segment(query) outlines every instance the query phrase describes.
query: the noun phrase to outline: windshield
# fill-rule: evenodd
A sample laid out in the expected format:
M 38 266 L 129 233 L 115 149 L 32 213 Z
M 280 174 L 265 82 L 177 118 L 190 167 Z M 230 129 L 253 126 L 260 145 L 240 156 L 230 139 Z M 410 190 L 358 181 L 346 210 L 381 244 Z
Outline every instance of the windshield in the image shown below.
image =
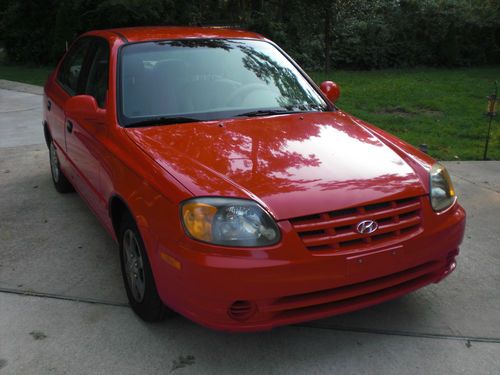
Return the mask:
M 169 118 L 176 122 L 202 121 L 228 118 L 238 116 L 253 116 L 300 111 L 311 111 L 326 110 L 327 106 L 323 99 L 284 55 L 271 44 L 264 41 L 251 40 L 203 39 L 188 39 L 182 40 L 136 43 L 124 46 L 121 50 L 119 77 L 119 113 L 120 123 L 126 127 L 140 124 L 151 125 L 156 121 L 167 123 Z

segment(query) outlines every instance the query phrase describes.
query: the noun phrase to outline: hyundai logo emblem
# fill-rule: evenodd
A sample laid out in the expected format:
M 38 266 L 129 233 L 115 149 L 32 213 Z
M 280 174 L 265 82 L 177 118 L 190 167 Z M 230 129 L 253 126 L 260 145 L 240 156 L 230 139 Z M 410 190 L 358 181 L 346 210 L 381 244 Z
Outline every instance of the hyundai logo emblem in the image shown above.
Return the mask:
M 376 221 L 370 220 L 365 220 L 360 222 L 359 222 L 356 227 L 357 232 L 361 234 L 370 234 L 377 230 L 378 228 L 378 224 Z

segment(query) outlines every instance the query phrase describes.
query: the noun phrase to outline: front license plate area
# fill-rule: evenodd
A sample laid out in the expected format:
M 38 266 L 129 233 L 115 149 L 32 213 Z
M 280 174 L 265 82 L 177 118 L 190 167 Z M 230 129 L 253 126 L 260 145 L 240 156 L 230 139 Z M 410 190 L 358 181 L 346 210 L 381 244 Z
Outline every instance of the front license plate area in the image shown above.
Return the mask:
M 363 276 L 364 279 L 374 278 L 397 272 L 409 268 L 414 264 L 415 260 L 414 258 L 403 245 L 400 245 L 366 253 L 347 256 L 346 259 L 348 266 L 348 272 L 350 276 Z

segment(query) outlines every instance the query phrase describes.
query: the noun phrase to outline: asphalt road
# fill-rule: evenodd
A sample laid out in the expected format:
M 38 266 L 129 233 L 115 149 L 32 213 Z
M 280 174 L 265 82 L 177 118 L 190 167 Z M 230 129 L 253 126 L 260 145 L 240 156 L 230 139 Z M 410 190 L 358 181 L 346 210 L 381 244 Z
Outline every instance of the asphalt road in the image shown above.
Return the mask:
M 254 334 L 230 334 L 211 331 L 178 316 L 160 324 L 146 324 L 137 319 L 127 305 L 120 274 L 117 247 L 77 194 L 60 195 L 53 188 L 49 170 L 48 153 L 43 140 L 40 95 L 0 89 L 0 374 L 360 374 L 500 374 L 500 162 L 448 162 L 461 202 L 468 212 L 468 225 L 456 272 L 439 284 L 430 286 L 402 298 L 355 313 Z M 8 88 L 39 93 L 40 89 L 10 84 Z M 0 87 L 10 83 L 0 82 Z

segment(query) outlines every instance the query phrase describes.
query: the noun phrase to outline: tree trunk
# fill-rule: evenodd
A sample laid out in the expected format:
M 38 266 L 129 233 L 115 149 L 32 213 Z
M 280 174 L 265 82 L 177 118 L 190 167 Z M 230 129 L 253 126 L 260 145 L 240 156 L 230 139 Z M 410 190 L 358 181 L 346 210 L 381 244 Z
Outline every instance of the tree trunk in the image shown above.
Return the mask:
M 324 65 L 325 73 L 328 73 L 330 69 L 331 37 L 331 19 L 332 15 L 330 2 L 328 0 L 325 5 L 324 14 L 325 19 L 324 26 L 324 45 L 325 57 L 325 61 Z

